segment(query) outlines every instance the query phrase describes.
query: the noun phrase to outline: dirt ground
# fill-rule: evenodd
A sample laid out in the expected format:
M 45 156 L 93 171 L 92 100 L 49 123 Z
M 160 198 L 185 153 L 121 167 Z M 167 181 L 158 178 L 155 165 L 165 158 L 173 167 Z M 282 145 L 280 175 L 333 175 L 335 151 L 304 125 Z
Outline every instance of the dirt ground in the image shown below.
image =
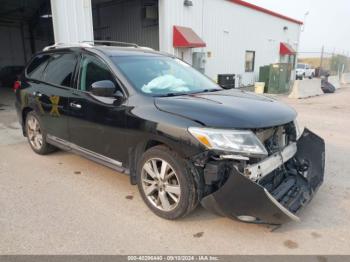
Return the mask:
M 299 123 L 306 126 L 324 138 L 326 142 L 326 171 L 324 183 L 313 200 L 301 214 L 301 223 L 292 222 L 274 230 L 268 226 L 242 223 L 213 215 L 200 207 L 188 217 L 178 221 L 169 221 L 159 218 L 151 213 L 142 201 L 135 186 L 130 186 L 128 176 L 118 174 L 107 168 L 75 155 L 61 151 L 47 156 L 40 156 L 33 153 L 22 136 L 12 104 L 9 99 L 14 95 L 10 92 L 0 92 L 0 254 L 350 254 L 350 96 L 350 86 L 339 90 L 334 94 L 300 100 L 292 100 L 282 96 L 277 97 L 294 107 L 299 115 Z

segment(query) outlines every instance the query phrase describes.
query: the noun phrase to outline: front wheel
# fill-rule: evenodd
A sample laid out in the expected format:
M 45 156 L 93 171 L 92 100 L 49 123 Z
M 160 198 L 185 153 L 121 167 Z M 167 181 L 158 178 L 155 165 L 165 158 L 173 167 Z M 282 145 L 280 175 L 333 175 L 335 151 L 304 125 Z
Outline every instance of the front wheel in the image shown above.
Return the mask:
M 184 216 L 193 210 L 197 205 L 198 201 L 198 197 L 193 175 L 193 171 L 186 161 L 168 148 L 163 146 L 157 146 L 146 151 L 139 162 L 137 174 L 138 176 L 138 186 L 141 196 L 148 207 L 157 215 L 163 218 L 173 220 Z
M 55 149 L 56 148 L 46 142 L 46 134 L 37 115 L 34 111 L 32 111 L 27 114 L 25 124 L 27 139 L 33 151 L 37 153 L 42 155 L 50 153 L 54 151 Z

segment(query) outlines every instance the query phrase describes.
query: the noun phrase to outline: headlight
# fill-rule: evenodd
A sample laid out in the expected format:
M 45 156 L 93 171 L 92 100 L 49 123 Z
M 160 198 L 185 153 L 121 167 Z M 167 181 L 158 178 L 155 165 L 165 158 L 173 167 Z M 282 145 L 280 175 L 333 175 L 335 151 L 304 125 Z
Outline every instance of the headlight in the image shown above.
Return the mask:
M 257 156 L 264 156 L 268 155 L 268 154 L 264 146 L 252 131 L 248 130 L 224 130 L 218 129 L 204 128 L 190 127 L 188 130 L 197 140 L 209 149 L 219 150 L 233 152 L 239 154 L 250 156 L 254 155 Z
M 304 128 L 300 129 L 299 125 L 296 119 L 294 120 L 294 124 L 296 131 L 296 139 L 298 140 L 301 136 Z

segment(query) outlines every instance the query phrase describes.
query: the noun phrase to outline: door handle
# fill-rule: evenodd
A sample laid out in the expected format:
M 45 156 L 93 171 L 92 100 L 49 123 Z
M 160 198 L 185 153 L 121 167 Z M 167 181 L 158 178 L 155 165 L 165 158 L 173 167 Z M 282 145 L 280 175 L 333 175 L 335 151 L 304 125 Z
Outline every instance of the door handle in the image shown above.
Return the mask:
M 33 96 L 41 98 L 39 97 L 42 97 L 42 93 L 38 92 L 39 91 L 34 91 L 33 94 Z
M 70 105 L 70 107 L 78 109 L 81 109 L 82 108 L 81 104 L 78 104 L 74 102 L 71 102 Z

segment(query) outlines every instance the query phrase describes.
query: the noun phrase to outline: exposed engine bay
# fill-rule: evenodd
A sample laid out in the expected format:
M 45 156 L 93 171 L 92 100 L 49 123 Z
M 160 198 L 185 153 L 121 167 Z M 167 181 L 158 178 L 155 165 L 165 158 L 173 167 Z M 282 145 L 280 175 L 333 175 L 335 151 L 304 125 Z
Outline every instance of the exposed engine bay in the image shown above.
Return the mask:
M 261 158 L 229 155 L 218 155 L 214 152 L 201 157 L 195 164 L 202 167 L 205 184 L 204 196 L 201 202 L 203 206 L 219 214 L 235 218 L 250 217 L 250 222 L 276 224 L 280 224 L 289 219 L 298 220 L 296 213 L 309 202 L 323 180 L 324 168 L 324 140 L 306 129 L 299 139 L 294 123 L 292 122 L 282 126 L 266 129 L 254 130 L 255 134 L 264 145 L 268 153 L 267 157 Z

